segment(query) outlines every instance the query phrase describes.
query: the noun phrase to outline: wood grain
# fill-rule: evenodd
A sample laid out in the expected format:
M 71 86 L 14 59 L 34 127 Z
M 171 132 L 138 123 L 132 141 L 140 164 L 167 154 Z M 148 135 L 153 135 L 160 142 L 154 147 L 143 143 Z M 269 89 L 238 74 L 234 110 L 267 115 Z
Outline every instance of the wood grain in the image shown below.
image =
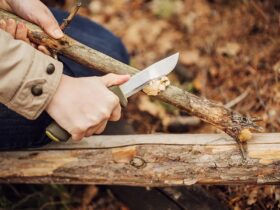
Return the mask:
M 76 184 L 117 184 L 139 186 L 158 186 L 204 184 L 278 184 L 280 177 L 280 134 L 254 134 L 254 139 L 247 144 L 247 159 L 243 161 L 234 140 L 223 134 L 215 134 L 207 135 L 201 134 L 171 135 L 167 134 L 153 135 L 103 136 L 96 136 L 86 139 L 82 144 L 52 144 L 43 148 L 26 151 L 0 152 L 0 181 L 16 183 L 53 183 Z

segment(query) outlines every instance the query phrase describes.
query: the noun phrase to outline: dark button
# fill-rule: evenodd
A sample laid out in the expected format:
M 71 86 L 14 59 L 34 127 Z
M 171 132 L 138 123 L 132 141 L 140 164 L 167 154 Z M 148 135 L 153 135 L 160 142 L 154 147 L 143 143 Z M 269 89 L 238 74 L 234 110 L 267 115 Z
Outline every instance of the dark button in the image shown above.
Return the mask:
M 47 74 L 51 75 L 52 74 L 54 73 L 55 69 L 55 65 L 51 63 L 47 66 Z
M 42 95 L 43 91 L 42 86 L 38 85 L 36 85 L 31 88 L 31 92 L 34 96 L 38 96 Z

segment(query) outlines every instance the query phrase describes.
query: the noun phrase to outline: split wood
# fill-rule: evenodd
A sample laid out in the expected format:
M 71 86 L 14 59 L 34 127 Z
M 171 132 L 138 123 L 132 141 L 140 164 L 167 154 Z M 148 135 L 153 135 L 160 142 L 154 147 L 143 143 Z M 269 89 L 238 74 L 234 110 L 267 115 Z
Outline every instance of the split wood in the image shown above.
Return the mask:
M 23 183 L 37 183 L 78 184 L 97 184 L 143 186 L 187 185 L 200 184 L 279 184 L 280 176 L 280 134 L 255 134 L 252 140 L 248 142 L 247 160 L 243 161 L 235 142 L 232 138 L 224 134 L 190 134 L 134 135 L 94 136 L 86 139 L 78 144 L 69 142 L 65 144 L 54 143 L 42 148 L 34 149 L 27 151 L 20 151 L 0 152 L 0 182 Z

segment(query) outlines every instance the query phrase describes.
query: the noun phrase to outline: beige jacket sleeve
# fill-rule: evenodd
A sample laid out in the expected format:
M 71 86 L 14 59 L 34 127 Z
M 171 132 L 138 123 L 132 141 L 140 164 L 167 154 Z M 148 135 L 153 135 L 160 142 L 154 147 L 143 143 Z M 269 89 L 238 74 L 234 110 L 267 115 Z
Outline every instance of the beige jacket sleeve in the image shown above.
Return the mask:
M 21 41 L 16 40 L 7 33 L 0 29 L 0 103 L 2 103 L 12 110 L 29 119 L 36 119 L 44 110 L 52 98 L 59 84 L 61 78 L 63 66 L 60 62 L 36 50 L 28 44 Z

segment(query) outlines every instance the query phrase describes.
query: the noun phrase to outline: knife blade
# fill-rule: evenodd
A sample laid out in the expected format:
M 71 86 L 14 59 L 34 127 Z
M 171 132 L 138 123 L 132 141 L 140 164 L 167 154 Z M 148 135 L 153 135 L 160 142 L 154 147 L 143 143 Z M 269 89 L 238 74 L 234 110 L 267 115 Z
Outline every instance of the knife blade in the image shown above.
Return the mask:
M 135 94 L 141 90 L 151 81 L 167 75 L 168 74 L 174 69 L 178 61 L 179 57 L 179 53 L 176 53 L 153 64 L 131 77 L 130 80 L 123 84 L 119 86 L 114 86 L 109 88 L 111 91 L 117 95 L 119 99 L 121 104 L 123 107 L 127 106 L 128 100 L 127 102 L 127 98 Z
M 150 66 L 131 77 L 130 80 L 123 84 L 119 86 L 123 93 L 126 97 L 131 97 L 129 96 L 133 95 L 141 90 L 152 80 L 157 79 L 161 77 L 169 74 L 175 67 L 178 61 L 179 57 L 179 53 L 175 53 L 177 54 L 172 55 L 157 62 L 151 65 Z
M 175 67 L 178 61 L 179 57 L 179 52 L 155 63 L 143 70 L 131 77 L 129 81 L 119 86 L 114 86 L 109 88 L 112 92 L 116 94 L 118 97 L 122 106 L 127 106 L 127 98 L 143 89 L 150 81 L 163 77 L 170 73 Z M 59 125 L 55 121 L 46 128 L 46 135 L 52 140 L 58 142 L 65 142 L 70 139 L 71 135 Z

